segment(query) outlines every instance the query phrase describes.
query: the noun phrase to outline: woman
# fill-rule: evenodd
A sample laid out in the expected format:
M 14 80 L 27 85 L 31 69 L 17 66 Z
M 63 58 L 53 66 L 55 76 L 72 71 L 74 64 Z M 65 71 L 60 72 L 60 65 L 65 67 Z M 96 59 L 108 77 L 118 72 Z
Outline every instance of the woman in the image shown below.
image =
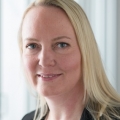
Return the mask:
M 110 84 L 106 76 L 101 60 L 95 39 L 89 23 L 87 18 L 84 12 L 80 6 L 76 2 L 72 0 L 37 0 L 31 4 L 24 14 L 19 33 L 19 42 L 22 59 L 24 68 L 27 78 L 29 82 L 36 91 L 38 95 L 38 100 L 37 109 L 31 113 L 27 114 L 22 120 L 120 120 L 120 97 Z

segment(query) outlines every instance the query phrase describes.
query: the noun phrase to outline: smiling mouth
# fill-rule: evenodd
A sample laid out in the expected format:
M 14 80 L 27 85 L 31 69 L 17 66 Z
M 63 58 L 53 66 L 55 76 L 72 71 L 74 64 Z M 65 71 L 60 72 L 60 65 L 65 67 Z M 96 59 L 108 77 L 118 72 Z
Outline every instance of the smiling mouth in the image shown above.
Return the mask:
M 38 74 L 36 75 L 40 78 L 42 78 L 42 80 L 53 80 L 58 77 L 62 75 L 63 74 Z

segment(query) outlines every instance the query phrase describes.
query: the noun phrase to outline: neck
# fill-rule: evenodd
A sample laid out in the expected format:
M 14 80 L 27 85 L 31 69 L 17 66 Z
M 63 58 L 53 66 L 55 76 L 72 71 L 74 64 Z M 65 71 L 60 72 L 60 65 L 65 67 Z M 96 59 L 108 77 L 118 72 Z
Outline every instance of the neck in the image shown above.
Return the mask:
M 63 95 L 58 95 L 50 97 L 45 97 L 45 98 L 50 110 L 48 115 L 47 117 L 48 119 L 46 120 L 69 120 L 67 119 L 72 120 L 80 120 L 84 107 L 83 99 L 84 95 L 83 87 L 76 87 L 68 93 L 62 94 Z

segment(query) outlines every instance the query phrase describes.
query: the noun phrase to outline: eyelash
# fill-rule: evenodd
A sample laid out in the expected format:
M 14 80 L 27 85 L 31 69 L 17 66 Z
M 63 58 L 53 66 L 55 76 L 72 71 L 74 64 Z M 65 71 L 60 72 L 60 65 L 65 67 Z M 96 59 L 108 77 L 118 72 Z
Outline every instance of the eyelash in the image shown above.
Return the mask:
M 64 42 L 58 42 L 58 44 L 57 42 L 53 48 L 58 48 L 56 47 L 61 48 L 65 48 L 69 46 L 69 44 Z M 31 49 L 31 50 L 39 47 L 36 43 L 31 43 L 27 45 L 26 44 L 26 48 Z
M 31 43 L 27 45 L 26 48 L 31 49 L 35 49 L 37 46 L 38 48 L 38 45 L 34 43 Z M 34 45 L 32 47 L 34 46 L 34 48 L 30 48 L 28 48 L 32 46 L 30 45 Z
M 61 48 L 65 48 L 69 46 L 69 44 L 64 42 L 60 42 L 55 45 Z M 58 45 L 64 45 L 62 47 Z

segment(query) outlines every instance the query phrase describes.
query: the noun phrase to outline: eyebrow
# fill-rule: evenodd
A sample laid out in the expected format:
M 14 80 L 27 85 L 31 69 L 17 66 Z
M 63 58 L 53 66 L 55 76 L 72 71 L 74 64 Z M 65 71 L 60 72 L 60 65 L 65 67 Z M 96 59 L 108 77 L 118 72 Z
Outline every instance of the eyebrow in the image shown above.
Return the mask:
M 29 38 L 25 38 L 25 40 L 30 41 L 39 41 L 37 39 L 28 37 Z
M 67 39 L 72 39 L 70 37 L 64 36 L 60 36 L 52 39 L 54 41 L 66 38 Z M 26 40 L 35 41 L 39 41 L 37 39 L 28 37 L 29 38 L 24 39 Z
M 64 36 L 60 36 L 52 39 L 54 41 L 66 38 L 67 39 L 72 39 L 70 37 Z

